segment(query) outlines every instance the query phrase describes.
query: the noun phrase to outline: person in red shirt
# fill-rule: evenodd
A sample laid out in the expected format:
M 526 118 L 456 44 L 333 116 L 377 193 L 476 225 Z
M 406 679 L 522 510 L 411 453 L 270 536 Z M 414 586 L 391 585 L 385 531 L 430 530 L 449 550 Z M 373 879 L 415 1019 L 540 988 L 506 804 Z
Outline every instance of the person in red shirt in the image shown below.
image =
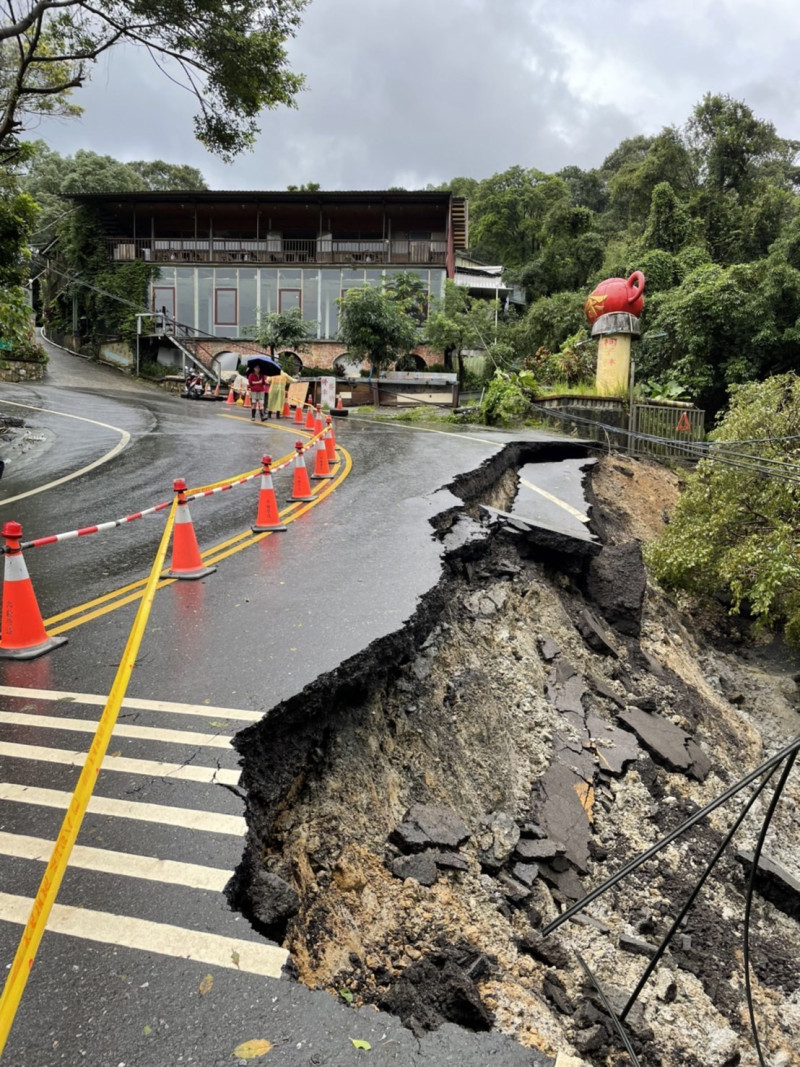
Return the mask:
M 256 418 L 256 411 L 260 411 L 260 416 L 262 423 L 265 419 L 265 401 L 268 388 L 268 381 L 264 375 L 261 363 L 254 363 L 252 369 L 248 375 L 248 382 L 251 400 L 251 418 L 254 422 Z

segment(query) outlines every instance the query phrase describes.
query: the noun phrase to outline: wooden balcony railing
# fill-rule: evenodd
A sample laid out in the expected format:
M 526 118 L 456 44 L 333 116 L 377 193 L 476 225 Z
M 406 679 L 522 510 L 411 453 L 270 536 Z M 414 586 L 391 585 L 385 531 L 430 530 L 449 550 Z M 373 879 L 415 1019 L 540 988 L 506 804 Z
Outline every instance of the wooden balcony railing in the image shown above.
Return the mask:
M 110 257 L 115 261 L 130 261 L 138 259 L 159 263 L 188 264 L 204 263 L 305 264 L 348 266 L 385 266 L 395 264 L 445 264 L 446 244 L 442 241 L 395 238 L 391 240 L 350 240 L 326 236 L 308 239 L 290 239 L 274 236 L 256 240 L 242 239 L 110 238 L 106 239 Z

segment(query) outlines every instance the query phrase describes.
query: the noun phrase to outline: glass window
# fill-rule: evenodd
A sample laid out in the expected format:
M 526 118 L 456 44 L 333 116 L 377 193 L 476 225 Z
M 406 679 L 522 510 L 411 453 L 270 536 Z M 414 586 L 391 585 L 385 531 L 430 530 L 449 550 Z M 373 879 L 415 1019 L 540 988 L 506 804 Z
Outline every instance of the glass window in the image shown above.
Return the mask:
M 302 292 L 302 304 L 303 320 L 312 323 L 317 323 L 319 316 L 319 308 L 318 304 L 319 292 L 319 270 L 308 269 L 303 271 Z
M 260 274 L 260 314 L 263 316 L 277 311 L 277 269 L 261 269 Z
M 279 289 L 301 289 L 302 283 L 302 271 L 298 268 L 279 268 Z
M 202 332 L 207 334 L 211 333 L 212 306 L 212 268 L 202 267 L 196 270 L 197 282 L 197 328 Z
M 194 268 L 176 268 L 177 292 L 177 304 L 175 316 L 180 324 L 194 327 L 195 323 Z
M 430 293 L 431 297 L 441 299 L 444 294 L 444 285 L 446 273 L 444 269 L 432 269 L 430 271 Z
M 344 292 L 349 289 L 353 288 L 362 287 L 365 283 L 365 271 L 362 269 L 343 269 L 341 275 L 341 291 Z
M 335 338 L 338 330 L 338 306 L 335 300 L 340 296 L 342 286 L 341 271 L 337 269 L 323 269 L 321 273 L 320 320 L 320 337 L 330 339 Z
M 302 301 L 302 291 L 299 289 L 287 289 L 281 288 L 279 291 L 279 311 L 284 312 L 296 307 L 301 309 Z
M 239 296 L 238 319 L 241 333 L 248 328 L 256 325 L 256 272 L 255 268 L 244 267 L 239 269 Z
M 237 290 L 234 288 L 218 288 L 215 289 L 215 313 L 214 317 L 215 325 L 228 326 L 235 326 L 237 323 Z

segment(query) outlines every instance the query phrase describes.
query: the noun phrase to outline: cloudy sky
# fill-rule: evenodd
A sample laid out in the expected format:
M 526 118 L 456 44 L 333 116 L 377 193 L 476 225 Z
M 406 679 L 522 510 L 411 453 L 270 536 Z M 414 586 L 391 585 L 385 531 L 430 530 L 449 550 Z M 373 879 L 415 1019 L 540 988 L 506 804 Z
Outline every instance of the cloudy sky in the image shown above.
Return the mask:
M 517 164 L 550 172 L 568 164 L 595 167 L 625 137 L 683 123 L 705 92 L 724 93 L 746 101 L 758 116 L 773 122 L 781 136 L 800 139 L 800 120 L 794 76 L 800 44 L 800 5 L 790 0 L 579 0 L 311 0 L 290 51 L 291 68 L 307 76 L 298 109 L 264 113 L 257 148 L 229 166 L 219 162 L 192 139 L 192 97 L 167 81 L 140 49 L 116 49 L 96 65 L 92 82 L 73 97 L 86 111 L 80 120 L 44 122 L 28 132 L 65 155 L 83 147 L 124 160 L 158 158 L 198 166 L 212 188 L 275 189 L 314 180 L 326 189 L 418 188 L 459 176 L 482 178 Z

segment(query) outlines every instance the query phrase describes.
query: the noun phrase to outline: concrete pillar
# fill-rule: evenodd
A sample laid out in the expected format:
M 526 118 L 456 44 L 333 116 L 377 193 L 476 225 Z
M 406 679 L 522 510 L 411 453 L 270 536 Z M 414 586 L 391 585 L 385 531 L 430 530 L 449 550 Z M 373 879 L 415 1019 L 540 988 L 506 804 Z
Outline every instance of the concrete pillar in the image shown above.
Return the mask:
M 631 349 L 631 339 L 640 335 L 639 319 L 632 315 L 622 312 L 611 312 L 597 318 L 592 327 L 592 337 L 599 338 L 596 375 L 596 387 L 600 395 L 609 396 L 624 396 L 628 389 L 630 373 Z

